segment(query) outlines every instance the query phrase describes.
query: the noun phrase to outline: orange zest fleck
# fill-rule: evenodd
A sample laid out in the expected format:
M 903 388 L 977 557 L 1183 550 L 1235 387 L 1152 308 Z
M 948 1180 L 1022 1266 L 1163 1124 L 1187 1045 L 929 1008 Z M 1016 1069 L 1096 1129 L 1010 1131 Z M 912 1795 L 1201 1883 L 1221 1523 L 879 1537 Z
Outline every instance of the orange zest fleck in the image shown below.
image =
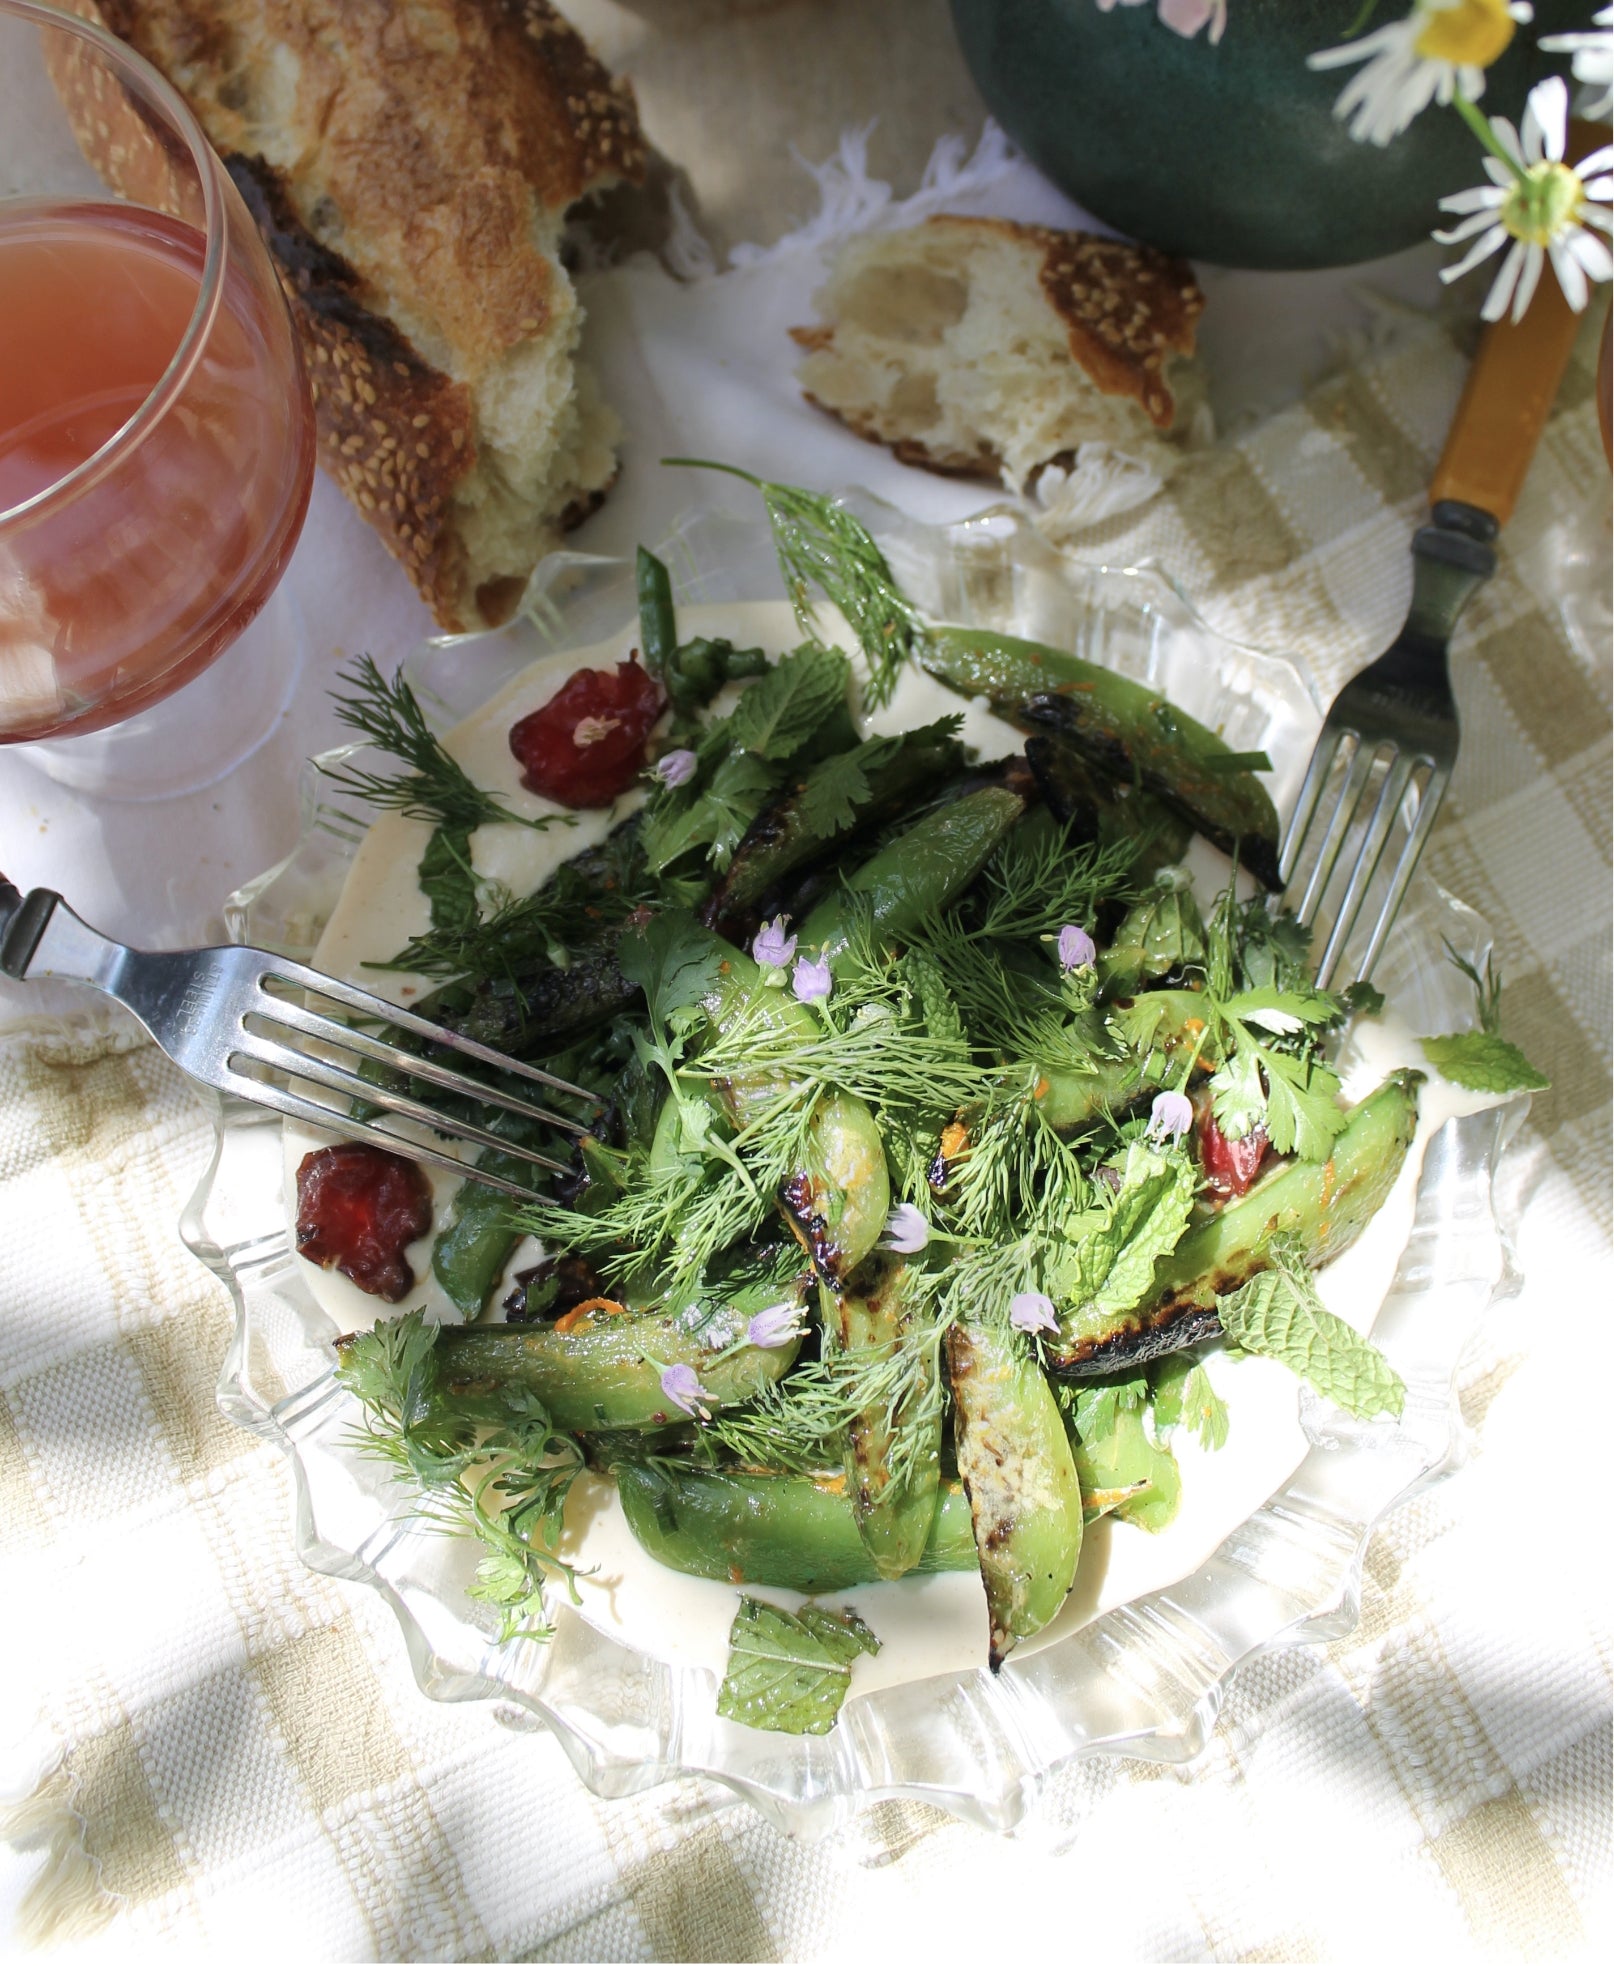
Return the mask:
M 1045 1098 L 1050 1088 L 1050 1080 L 1045 1076 L 1040 1076 L 1034 1090 L 1034 1098 L 1039 1102 Z
M 623 1303 L 601 1296 L 595 1296 L 584 1300 L 556 1321 L 554 1328 L 558 1334 L 567 1334 L 574 1330 L 596 1310 L 610 1316 L 626 1313 L 627 1307 Z
M 949 1123 L 944 1129 L 940 1141 L 940 1150 L 944 1158 L 951 1160 L 959 1156 L 969 1146 L 969 1135 L 967 1127 L 957 1121 Z

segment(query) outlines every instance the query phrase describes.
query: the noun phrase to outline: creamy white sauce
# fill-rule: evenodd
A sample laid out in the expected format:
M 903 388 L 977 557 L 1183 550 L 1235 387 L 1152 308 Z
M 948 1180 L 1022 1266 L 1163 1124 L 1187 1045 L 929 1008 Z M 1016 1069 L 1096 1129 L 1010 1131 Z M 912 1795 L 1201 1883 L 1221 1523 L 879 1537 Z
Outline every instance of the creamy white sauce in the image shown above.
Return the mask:
M 1306 1451 L 1295 1376 L 1272 1361 L 1211 1351 L 1205 1367 L 1232 1415 L 1227 1446 L 1210 1454 L 1180 1432 L 1171 1441 L 1182 1470 L 1182 1505 L 1173 1525 L 1158 1535 L 1105 1520 L 1088 1529 L 1076 1584 L 1059 1617 L 1020 1651 L 1038 1651 L 1104 1611 L 1175 1582 L 1192 1571 L 1287 1479 Z M 582 1568 L 582 1614 L 591 1624 L 664 1662 L 723 1672 L 738 1590 L 733 1585 L 686 1577 L 654 1563 L 634 1541 L 609 1480 L 586 1475 L 568 1505 L 564 1553 Z M 430 980 L 364 966 L 389 959 L 430 921 L 414 872 L 432 830 L 427 822 L 388 813 L 370 827 L 315 955 L 317 965 L 403 1005 L 430 989 Z M 855 1667 L 856 1692 L 981 1666 L 987 1659 L 987 1618 L 978 1575 L 963 1573 L 864 1587 L 846 1594 L 882 1640 L 881 1654 Z M 1421 1091 L 1419 1131 L 1391 1197 L 1358 1242 L 1318 1276 L 1327 1307 L 1362 1331 L 1370 1330 L 1408 1236 L 1424 1147 L 1445 1119 L 1491 1102 L 1432 1077 Z M 445 739 L 446 747 L 472 776 L 525 816 L 559 810 L 522 788 L 507 736 L 515 721 L 546 701 L 573 670 L 623 661 L 639 639 L 636 622 L 608 642 L 536 661 Z M 472 840 L 478 874 L 528 893 L 561 861 L 600 841 L 643 795 L 635 790 L 606 812 L 577 814 L 575 827 L 480 827 Z M 888 706 L 860 720 L 869 733 L 892 734 L 963 710 L 965 740 L 989 760 L 1020 749 L 1023 737 L 980 702 L 969 703 L 910 667 Z M 1414 1036 L 1391 1008 L 1381 1020 L 1359 1022 L 1340 1061 L 1347 1099 L 1357 1101 L 1400 1064 L 1427 1068 Z M 681 607 L 679 630 L 783 652 L 800 639 L 790 607 L 782 602 Z M 333 1273 L 302 1263 L 309 1289 L 340 1331 L 355 1330 L 397 1313 Z M 407 1252 L 419 1283 L 399 1309 L 422 1305 L 445 1322 L 459 1317 L 431 1276 L 428 1237 Z M 295 1207 L 295 1170 L 302 1157 L 327 1141 L 291 1123 L 284 1130 L 287 1207 Z M 1207 897 L 1226 877 L 1226 860 L 1196 840 L 1188 862 Z M 431 1174 L 439 1216 L 459 1184 L 455 1176 Z M 854 646 L 843 620 L 821 615 L 822 639 Z M 798 1594 L 748 1587 L 751 1594 L 794 1605 Z M 530 1241 L 510 1260 L 509 1272 L 536 1260 Z

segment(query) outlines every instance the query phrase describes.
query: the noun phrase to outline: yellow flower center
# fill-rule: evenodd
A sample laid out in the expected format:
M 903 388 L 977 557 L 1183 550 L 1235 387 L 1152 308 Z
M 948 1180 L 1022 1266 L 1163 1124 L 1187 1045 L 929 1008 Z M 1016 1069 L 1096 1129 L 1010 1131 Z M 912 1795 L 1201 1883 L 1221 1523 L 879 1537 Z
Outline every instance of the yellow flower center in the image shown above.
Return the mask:
M 1522 180 L 1517 181 L 1503 202 L 1499 215 L 1505 229 L 1517 239 L 1544 247 L 1571 226 L 1579 222 L 1584 203 L 1583 185 L 1577 173 L 1566 164 L 1546 161 L 1530 166 Z
M 1508 11 L 1508 0 L 1457 0 L 1455 5 L 1428 11 L 1413 44 L 1419 56 L 1463 66 L 1488 67 L 1504 52 L 1515 35 L 1515 23 Z

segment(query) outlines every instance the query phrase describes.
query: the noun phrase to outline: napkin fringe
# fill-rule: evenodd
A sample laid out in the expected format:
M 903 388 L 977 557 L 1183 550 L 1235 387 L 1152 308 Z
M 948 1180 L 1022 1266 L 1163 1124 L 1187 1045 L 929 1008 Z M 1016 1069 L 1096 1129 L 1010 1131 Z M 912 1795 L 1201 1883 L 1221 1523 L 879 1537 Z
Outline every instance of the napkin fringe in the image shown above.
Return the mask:
M 91 1936 L 111 1921 L 123 1900 L 103 1886 L 100 1862 L 85 1848 L 86 1821 L 76 1808 L 75 1782 L 65 1763 L 57 1761 L 24 1798 L 0 1804 L 0 1838 L 20 1850 L 43 1849 L 46 1860 L 18 1903 L 13 1928 L 16 1939 L 33 1949 Z

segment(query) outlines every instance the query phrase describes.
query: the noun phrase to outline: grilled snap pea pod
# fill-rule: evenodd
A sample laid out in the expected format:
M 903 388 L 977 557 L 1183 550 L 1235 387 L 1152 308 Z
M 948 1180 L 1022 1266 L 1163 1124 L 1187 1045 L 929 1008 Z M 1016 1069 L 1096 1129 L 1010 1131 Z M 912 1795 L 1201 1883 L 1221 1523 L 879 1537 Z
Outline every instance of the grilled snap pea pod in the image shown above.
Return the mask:
M 1354 1109 L 1327 1162 L 1287 1161 L 1265 1175 L 1244 1195 L 1190 1229 L 1156 1268 L 1154 1294 L 1142 1306 L 1121 1316 L 1068 1314 L 1045 1351 L 1053 1370 L 1076 1378 L 1122 1371 L 1217 1334 L 1216 1297 L 1228 1294 L 1268 1266 L 1266 1252 L 1275 1234 L 1296 1236 L 1314 1268 L 1346 1250 L 1385 1201 L 1399 1174 L 1415 1132 L 1420 1071 L 1396 1072 Z
M 795 1360 L 798 1342 L 767 1349 L 748 1346 L 726 1359 L 668 1317 L 625 1310 L 612 1314 L 593 1312 L 571 1329 L 525 1324 L 446 1327 L 439 1332 L 434 1354 L 437 1362 L 436 1398 L 449 1408 L 474 1410 L 477 1399 L 507 1385 L 524 1388 L 539 1398 L 557 1428 L 568 1431 L 666 1426 L 684 1418 L 661 1386 L 661 1369 L 671 1365 L 691 1366 L 701 1387 L 701 1404 L 713 1410 L 745 1402 L 782 1377 Z
M 881 1576 L 861 1537 L 843 1478 L 650 1467 L 619 1461 L 614 1470 L 625 1516 L 636 1539 L 656 1561 L 682 1573 L 729 1583 L 771 1586 L 810 1594 L 839 1591 L 879 1581 Z M 957 1484 L 947 1484 L 935 1494 L 928 1537 L 914 1569 L 919 1574 L 974 1569 L 976 1560 L 967 1499 Z
M 876 936 L 901 939 L 966 889 L 1028 808 L 1025 795 L 1008 787 L 989 784 L 924 816 L 862 865 L 839 890 L 826 897 L 810 912 L 799 931 L 802 946 L 830 957 L 846 945 L 849 926 L 848 896 L 858 897 L 868 909 Z
M 910 1572 L 922 1558 L 933 1520 L 940 1477 L 941 1402 L 934 1397 L 937 1362 L 933 1347 L 915 1361 L 923 1380 L 913 1396 L 892 1412 L 882 1406 L 864 1410 L 849 1425 L 844 1467 L 858 1531 L 880 1577 L 890 1579 Z M 844 1350 L 862 1350 L 883 1358 L 903 1347 L 924 1346 L 925 1334 L 915 1328 L 906 1300 L 907 1265 L 876 1253 L 863 1264 L 837 1301 L 826 1292 L 821 1314 Z M 901 1480 L 893 1480 L 892 1465 L 899 1451 L 904 1468 Z
M 961 769 L 963 752 L 957 740 L 936 731 L 914 732 L 884 763 L 869 768 L 867 798 L 852 811 L 847 825 L 828 839 L 812 814 L 804 788 L 800 784 L 762 810 L 739 843 L 725 875 L 701 909 L 701 918 L 710 925 L 739 937 L 755 926 L 764 902 L 790 875 L 856 836 L 864 835 L 897 819 L 921 795 Z
M 1139 879 L 1181 859 L 1192 837 L 1192 828 L 1153 796 L 1133 786 L 1115 784 L 1093 769 L 1076 743 L 1057 735 L 1045 733 L 1027 738 L 1024 753 L 1049 812 L 1082 839 L 1105 845 L 1124 840 L 1134 842 L 1139 855 L 1133 865 Z
M 954 1324 L 946 1333 L 947 1360 L 954 1400 L 955 1441 L 959 1471 L 970 1500 L 975 1543 L 988 1605 L 991 1667 L 995 1672 L 1016 1643 L 1040 1630 L 1059 1611 L 1072 1585 L 1081 1548 L 1083 1521 L 1081 1490 L 1067 1434 L 1056 1400 L 1034 1357 L 1013 1333 L 983 1324 Z
M 466 1319 L 476 1318 L 520 1238 L 510 1225 L 510 1199 L 475 1180 L 465 1180 L 455 1196 L 447 1224 L 432 1248 L 432 1270 L 445 1294 Z M 530 1162 L 488 1149 L 476 1159 L 478 1168 L 514 1182 L 530 1178 Z
M 944 627 L 930 631 L 919 658 L 933 676 L 967 696 L 987 698 L 995 711 L 1025 728 L 1059 735 L 1078 745 L 1099 769 L 1117 782 L 1137 784 L 1156 796 L 1221 849 L 1238 852 L 1241 863 L 1272 889 L 1279 889 L 1277 817 L 1270 798 L 1251 770 L 1236 765 L 1229 745 L 1148 687 L 1059 649 L 987 630 Z

